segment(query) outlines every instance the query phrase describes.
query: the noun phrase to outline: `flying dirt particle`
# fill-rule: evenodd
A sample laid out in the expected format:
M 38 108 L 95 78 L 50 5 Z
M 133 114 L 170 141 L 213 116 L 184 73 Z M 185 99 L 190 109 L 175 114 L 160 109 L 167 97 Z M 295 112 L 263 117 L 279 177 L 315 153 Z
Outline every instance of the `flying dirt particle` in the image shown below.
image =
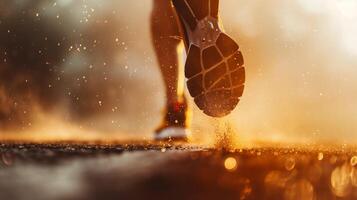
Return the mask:
M 217 150 L 228 151 L 232 151 L 237 147 L 236 136 L 235 132 L 232 127 L 231 123 L 230 123 L 227 121 L 217 120 L 217 123 L 215 129 L 215 141 L 214 146 Z

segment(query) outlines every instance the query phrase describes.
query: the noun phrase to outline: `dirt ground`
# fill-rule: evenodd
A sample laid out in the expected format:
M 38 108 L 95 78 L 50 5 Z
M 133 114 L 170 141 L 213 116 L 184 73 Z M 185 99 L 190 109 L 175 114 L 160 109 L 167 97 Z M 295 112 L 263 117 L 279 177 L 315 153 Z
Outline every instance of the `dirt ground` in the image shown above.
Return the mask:
M 57 199 L 71 200 L 98 199 L 273 199 L 287 199 L 291 200 L 312 199 L 357 199 L 357 171 L 355 167 L 357 159 L 354 155 L 354 151 L 339 150 L 335 151 L 317 151 L 287 148 L 273 149 L 268 148 L 256 149 L 238 149 L 234 151 L 222 151 L 206 148 L 176 144 L 146 143 L 113 144 L 109 145 L 67 143 L 42 144 L 5 142 L 0 144 L 0 199 L 36 199 L 40 200 Z

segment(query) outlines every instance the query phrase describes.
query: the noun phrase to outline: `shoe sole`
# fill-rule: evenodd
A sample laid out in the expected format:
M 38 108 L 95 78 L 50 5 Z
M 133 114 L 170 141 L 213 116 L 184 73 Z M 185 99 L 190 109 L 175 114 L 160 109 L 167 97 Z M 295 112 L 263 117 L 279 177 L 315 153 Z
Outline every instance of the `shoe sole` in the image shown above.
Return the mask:
M 202 1 L 194 0 L 173 0 L 173 3 L 181 20 L 185 33 L 185 42 L 188 49 L 187 58 L 185 66 L 185 76 L 187 79 L 187 85 L 190 95 L 193 97 L 196 104 L 205 114 L 215 117 L 222 117 L 228 115 L 236 107 L 239 102 L 244 90 L 245 76 L 244 60 L 237 43 L 222 31 L 223 29 L 219 23 L 218 10 L 218 0 L 207 0 L 202 5 Z

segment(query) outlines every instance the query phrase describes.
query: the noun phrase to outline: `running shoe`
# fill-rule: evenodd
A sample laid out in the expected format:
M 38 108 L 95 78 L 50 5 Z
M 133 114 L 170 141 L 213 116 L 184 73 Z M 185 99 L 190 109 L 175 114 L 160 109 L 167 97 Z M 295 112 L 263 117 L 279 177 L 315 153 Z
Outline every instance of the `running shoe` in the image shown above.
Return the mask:
M 189 113 L 186 101 L 182 101 L 184 102 L 177 102 L 170 104 L 166 106 L 165 115 L 162 125 L 155 131 L 156 133 L 154 137 L 155 140 L 164 140 L 183 141 L 187 141 L 190 135 L 190 129 L 188 128 L 189 124 Z
M 243 66 L 244 62 L 242 54 L 239 50 L 239 45 L 224 32 L 219 19 L 219 0 L 172 0 L 173 4 L 176 10 L 180 20 L 187 52 L 187 59 L 185 65 L 185 75 L 187 79 L 187 85 L 190 95 L 193 97 L 196 104 L 205 114 L 215 117 L 222 117 L 228 115 L 237 105 L 243 93 L 245 80 L 245 69 Z

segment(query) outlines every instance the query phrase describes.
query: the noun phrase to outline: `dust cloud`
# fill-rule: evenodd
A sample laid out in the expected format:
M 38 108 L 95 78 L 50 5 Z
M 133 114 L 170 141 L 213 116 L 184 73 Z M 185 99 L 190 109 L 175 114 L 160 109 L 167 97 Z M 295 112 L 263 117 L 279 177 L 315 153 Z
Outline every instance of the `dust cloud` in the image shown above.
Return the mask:
M 7 0 L 0 3 L 0 128 L 5 132 L 17 132 L 35 130 L 39 127 L 46 127 L 46 121 L 51 118 L 79 129 L 92 130 L 106 136 L 117 135 L 128 135 L 139 138 L 149 137 L 160 121 L 164 98 L 163 85 L 150 40 L 149 21 L 151 1 L 105 1 L 85 0 L 29 1 L 21 0 L 13 1 Z M 357 26 L 356 2 L 349 0 L 332 0 L 327 2 L 322 0 L 269 1 L 259 0 L 223 0 L 221 4 L 221 15 L 226 31 L 237 40 L 244 55 L 247 74 L 246 90 L 237 108 L 227 119 L 237 133 L 239 140 L 249 143 L 257 141 L 280 141 L 309 143 L 324 142 L 352 143 L 357 141 L 356 132 L 357 109 L 354 102 L 357 96 L 356 58 Z M 190 101 L 194 110 L 192 131 L 196 138 L 214 137 L 215 122 L 201 113 Z

